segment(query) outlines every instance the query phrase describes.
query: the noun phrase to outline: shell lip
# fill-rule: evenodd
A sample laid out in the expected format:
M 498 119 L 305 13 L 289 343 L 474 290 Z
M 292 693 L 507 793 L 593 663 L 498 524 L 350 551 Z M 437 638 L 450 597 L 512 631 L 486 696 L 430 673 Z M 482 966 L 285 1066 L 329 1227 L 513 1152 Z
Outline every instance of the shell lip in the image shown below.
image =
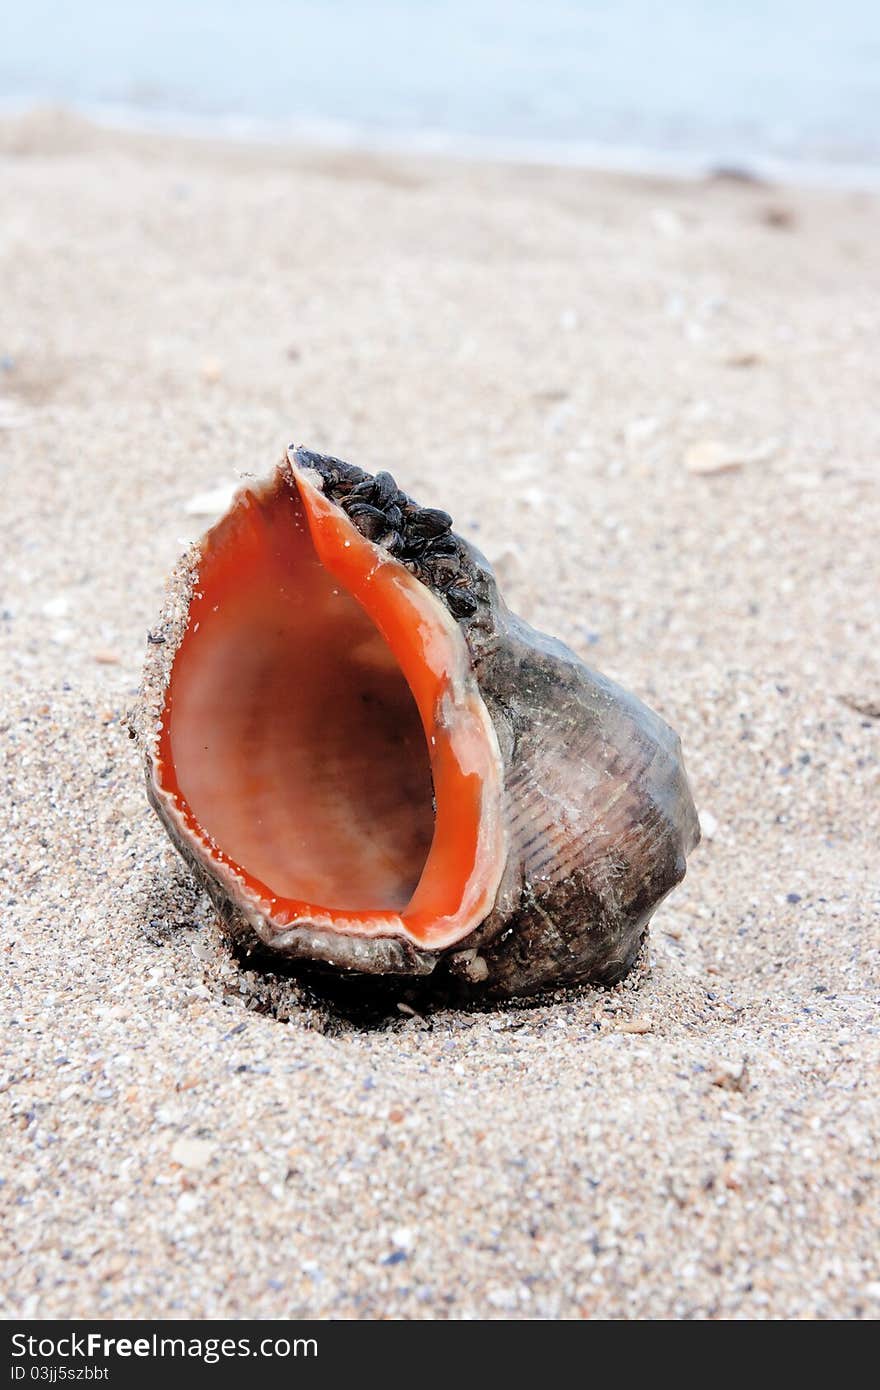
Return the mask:
M 502 761 L 494 728 L 471 670 L 467 645 L 450 608 L 398 558 L 361 532 L 355 516 L 324 492 L 328 464 L 349 470 L 347 481 L 362 471 L 304 450 L 294 450 L 269 483 L 243 489 L 227 516 L 203 538 L 196 554 L 187 623 L 173 656 L 162 710 L 151 752 L 150 781 L 154 802 L 174 840 L 248 920 L 260 939 L 277 951 L 332 959 L 339 938 L 396 939 L 410 963 L 424 970 L 438 953 L 464 941 L 491 912 L 505 864 L 505 830 L 502 812 Z M 447 841 L 452 832 L 449 812 L 443 812 L 438 794 L 434 839 L 416 890 L 403 911 L 341 911 L 274 892 L 227 853 L 178 783 L 171 728 L 174 720 L 174 672 L 180 652 L 205 619 L 203 602 L 194 623 L 194 608 L 202 599 L 219 534 L 229 519 L 256 507 L 272 505 L 283 487 L 299 499 L 317 557 L 368 615 L 392 651 L 416 699 L 436 778 L 445 778 L 447 800 L 456 778 L 480 781 L 472 865 L 459 900 L 438 913 L 433 908 L 444 855 L 432 865 L 445 813 Z M 437 748 L 457 739 L 450 767 L 437 769 Z M 434 661 L 434 682 L 417 691 L 419 660 L 427 667 Z

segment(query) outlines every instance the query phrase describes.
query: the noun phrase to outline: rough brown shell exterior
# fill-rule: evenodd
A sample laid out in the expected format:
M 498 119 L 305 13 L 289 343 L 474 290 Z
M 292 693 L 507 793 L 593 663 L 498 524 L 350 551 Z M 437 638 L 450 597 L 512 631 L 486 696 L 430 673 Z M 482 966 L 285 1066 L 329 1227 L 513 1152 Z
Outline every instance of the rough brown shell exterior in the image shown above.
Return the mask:
M 336 459 L 290 448 L 290 466 L 320 475 L 325 495 L 344 508 L 359 530 L 397 559 L 446 602 L 464 634 L 478 685 L 495 730 L 503 762 L 507 858 L 493 910 L 468 937 L 445 950 L 431 952 L 398 937 L 355 937 L 300 924 L 280 936 L 222 884 L 181 835 L 156 787 L 153 771 L 156 733 L 175 653 L 183 635 L 199 562 L 198 545 L 177 566 L 162 621 L 150 634 L 143 692 L 135 724 L 145 754 L 148 794 L 169 835 L 213 901 L 224 928 L 234 943 L 282 957 L 323 963 L 339 971 L 432 978 L 439 986 L 491 997 L 525 995 L 548 987 L 586 981 L 613 983 L 625 974 L 637 955 L 653 911 L 685 874 L 687 853 L 699 842 L 699 828 L 676 734 L 642 702 L 588 667 L 562 643 L 541 633 L 508 611 L 489 565 L 474 547 L 451 531 L 449 516 L 438 509 L 416 507 L 386 472 L 373 477 Z

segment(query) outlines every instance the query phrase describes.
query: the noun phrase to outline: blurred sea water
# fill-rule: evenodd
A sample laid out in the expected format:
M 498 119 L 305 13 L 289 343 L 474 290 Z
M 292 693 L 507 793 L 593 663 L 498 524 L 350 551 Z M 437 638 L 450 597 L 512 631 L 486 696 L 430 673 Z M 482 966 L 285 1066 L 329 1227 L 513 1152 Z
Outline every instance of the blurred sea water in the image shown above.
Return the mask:
M 250 0 L 79 0 L 0 0 L 0 106 L 17 109 L 36 104 L 65 104 L 108 121 L 350 145 L 401 146 L 590 165 L 697 173 L 717 165 L 851 183 L 880 176 L 880 0 L 671 0 L 663 5 L 646 0 Z

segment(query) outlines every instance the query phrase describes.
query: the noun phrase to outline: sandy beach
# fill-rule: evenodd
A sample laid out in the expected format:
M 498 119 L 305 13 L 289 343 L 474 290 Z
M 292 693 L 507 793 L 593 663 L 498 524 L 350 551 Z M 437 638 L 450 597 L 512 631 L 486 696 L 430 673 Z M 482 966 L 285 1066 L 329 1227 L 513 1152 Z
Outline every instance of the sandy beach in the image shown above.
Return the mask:
M 782 188 L 727 178 L 687 184 L 583 172 L 214 144 L 100 131 L 68 115 L 42 114 L 0 123 L 0 467 L 3 481 L 2 1166 L 0 1173 L 0 1309 L 5 1317 L 659 1318 L 872 1317 L 880 1313 L 880 778 L 880 499 L 880 197 Z M 183 546 L 214 520 L 241 475 L 267 473 L 291 440 L 394 474 L 409 493 L 443 508 L 496 564 L 510 605 L 646 700 L 680 732 L 705 835 L 684 883 L 657 913 L 641 967 L 612 992 L 584 988 L 501 1008 L 351 1020 L 295 984 L 239 969 L 149 807 L 126 722 L 166 577 Z

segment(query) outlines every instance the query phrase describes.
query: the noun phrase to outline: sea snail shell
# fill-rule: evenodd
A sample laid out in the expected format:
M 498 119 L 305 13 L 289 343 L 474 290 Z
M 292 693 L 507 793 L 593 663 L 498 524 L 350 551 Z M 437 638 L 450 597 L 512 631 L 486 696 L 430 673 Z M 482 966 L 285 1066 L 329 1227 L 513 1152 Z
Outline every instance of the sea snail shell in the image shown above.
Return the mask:
M 151 634 L 138 727 L 146 759 L 148 796 L 173 842 L 210 894 L 226 930 L 239 944 L 360 974 L 426 976 L 490 996 L 523 994 L 571 981 L 617 981 L 631 966 L 657 903 L 680 881 L 700 833 L 677 738 L 657 714 L 507 610 L 486 560 L 454 531 L 445 511 L 417 506 L 385 471 L 374 477 L 341 461 L 292 447 L 269 481 L 242 489 L 227 513 L 178 565 L 161 625 Z

